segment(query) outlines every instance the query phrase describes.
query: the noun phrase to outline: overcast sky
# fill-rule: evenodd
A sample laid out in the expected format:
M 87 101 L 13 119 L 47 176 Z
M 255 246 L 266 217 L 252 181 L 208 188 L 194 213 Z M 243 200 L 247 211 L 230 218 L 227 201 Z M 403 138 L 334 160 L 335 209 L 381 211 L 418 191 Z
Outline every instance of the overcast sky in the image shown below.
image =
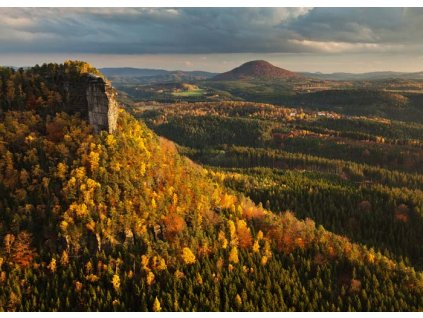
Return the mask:
M 61 62 L 67 59 L 84 59 L 97 67 L 120 66 L 192 70 L 225 71 L 251 59 L 264 59 L 281 67 L 296 71 L 345 72 L 361 72 L 381 70 L 408 71 L 423 71 L 423 9 L 385 8 L 179 8 L 172 9 L 160 8 L 15 8 L 0 8 L 0 65 L 26 66 L 50 61 Z

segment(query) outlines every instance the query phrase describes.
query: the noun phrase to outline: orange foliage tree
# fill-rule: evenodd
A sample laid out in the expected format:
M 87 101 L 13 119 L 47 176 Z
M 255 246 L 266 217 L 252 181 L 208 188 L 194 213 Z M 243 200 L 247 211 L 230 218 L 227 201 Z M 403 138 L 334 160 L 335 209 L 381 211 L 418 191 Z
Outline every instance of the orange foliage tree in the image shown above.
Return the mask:
M 32 237 L 30 233 L 24 231 L 19 233 L 11 249 L 11 261 L 24 268 L 32 264 L 32 262 L 35 256 L 35 252 L 31 247 L 31 243 Z
M 184 219 L 180 216 L 174 213 L 169 213 L 164 219 L 165 232 L 164 233 L 166 239 L 170 240 L 175 239 L 173 238 L 184 230 L 186 225 Z
M 250 230 L 247 225 L 247 223 L 243 220 L 238 220 L 237 223 L 237 233 L 239 245 L 239 247 L 244 248 L 249 248 L 251 247 L 253 243 L 253 239 Z

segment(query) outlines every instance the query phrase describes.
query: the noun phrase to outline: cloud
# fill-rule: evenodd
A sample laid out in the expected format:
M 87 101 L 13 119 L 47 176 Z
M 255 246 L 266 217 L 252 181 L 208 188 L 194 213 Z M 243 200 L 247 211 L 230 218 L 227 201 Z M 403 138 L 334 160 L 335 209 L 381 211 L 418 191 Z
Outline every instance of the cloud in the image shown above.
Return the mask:
M 300 36 L 309 40 L 324 41 L 354 42 L 381 43 L 414 43 L 418 37 L 422 37 L 423 18 L 423 9 L 417 8 L 410 10 L 403 8 L 317 8 L 308 15 L 300 18 L 292 22 L 288 27 L 296 32 Z
M 423 35 L 423 10 L 418 8 L 409 9 L 393 8 L 186 8 L 0 8 L 0 53 L 23 52 L 129 54 L 171 54 L 248 53 L 283 53 L 320 52 L 333 53 L 346 52 L 397 52 L 402 49 L 417 51 L 422 49 L 421 39 Z
M 363 43 L 357 42 L 351 43 L 347 42 L 325 41 L 298 40 L 297 40 L 288 40 L 292 43 L 300 47 L 304 47 L 303 51 L 307 50 L 316 52 L 337 53 L 341 53 L 350 52 L 350 53 L 366 51 L 367 52 L 388 52 L 399 51 L 404 49 L 404 45 L 383 45 L 376 43 Z

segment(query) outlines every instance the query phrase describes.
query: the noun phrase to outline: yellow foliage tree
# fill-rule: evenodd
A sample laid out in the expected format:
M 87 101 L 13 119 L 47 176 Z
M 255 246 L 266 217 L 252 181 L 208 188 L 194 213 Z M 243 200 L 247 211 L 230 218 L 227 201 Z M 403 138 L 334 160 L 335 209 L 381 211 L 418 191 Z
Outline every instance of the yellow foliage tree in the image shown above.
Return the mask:
M 146 280 L 148 286 L 151 286 L 153 283 L 155 279 L 155 276 L 153 272 L 149 272 L 147 275 Z
M 271 248 L 270 246 L 270 242 L 267 240 L 266 239 L 264 246 L 264 252 L 265 256 L 269 258 L 270 257 L 272 256 Z
M 61 257 L 60 262 L 62 266 L 67 266 L 69 262 L 69 256 L 66 250 L 64 250 Z
M 203 280 L 201 275 L 198 271 L 196 275 L 196 282 L 198 285 L 202 285 L 203 284 Z
M 228 245 L 228 241 L 227 240 L 224 232 L 222 231 L 220 231 L 218 235 L 218 239 L 221 244 L 221 247 L 224 249 L 226 249 Z
M 153 198 L 152 197 L 151 204 L 152 208 L 155 209 L 157 208 L 157 204 L 155 199 Z
M 235 238 L 236 232 L 236 228 L 234 222 L 232 220 L 228 220 L 228 226 L 231 238 L 231 240 L 234 236 Z
M 238 250 L 236 246 L 235 246 L 231 249 L 229 257 L 229 261 L 236 264 L 239 262 L 238 254 Z
M 375 260 L 375 254 L 373 249 L 370 249 L 369 254 L 368 252 L 367 258 L 368 262 L 373 264 Z
M 149 264 L 149 257 L 145 255 L 142 255 L 141 257 L 141 261 L 142 269 L 146 270 L 150 270 L 148 266 Z
M 54 258 L 52 258 L 48 266 L 48 269 L 53 273 L 55 273 L 57 268 L 56 261 L 56 259 Z
M 230 244 L 233 246 L 237 246 L 238 244 L 238 238 L 236 232 L 236 228 L 235 224 L 232 220 L 228 220 L 228 226 L 230 234 Z
M 264 236 L 262 231 L 260 229 L 257 234 L 257 240 L 259 241 L 263 239 L 263 235 Z
M 114 274 L 112 280 L 112 284 L 115 290 L 118 291 L 119 291 L 120 287 L 120 279 L 118 275 L 116 274 Z
M 256 240 L 253 245 L 253 252 L 258 253 L 260 249 L 260 246 L 258 240 Z
M 116 144 L 116 140 L 112 134 L 109 134 L 106 139 L 106 143 L 108 147 L 109 146 L 111 148 L 113 148 Z
M 162 258 L 161 257 L 158 261 L 158 263 L 156 267 L 157 270 L 162 271 L 167 269 L 166 261 Z
M 239 294 L 237 294 L 235 298 L 235 303 L 238 305 L 236 306 L 241 306 L 242 302 L 242 300 Z
M 59 163 L 57 166 L 57 170 L 56 175 L 57 177 L 64 180 L 66 177 L 67 169 L 67 165 L 63 163 Z
M 196 258 L 194 254 L 188 247 L 184 247 L 182 251 L 182 258 L 185 264 L 194 264 L 196 262 Z
M 161 305 L 157 297 L 156 297 L 153 304 L 153 308 L 152 308 L 154 312 L 160 312 L 161 310 Z

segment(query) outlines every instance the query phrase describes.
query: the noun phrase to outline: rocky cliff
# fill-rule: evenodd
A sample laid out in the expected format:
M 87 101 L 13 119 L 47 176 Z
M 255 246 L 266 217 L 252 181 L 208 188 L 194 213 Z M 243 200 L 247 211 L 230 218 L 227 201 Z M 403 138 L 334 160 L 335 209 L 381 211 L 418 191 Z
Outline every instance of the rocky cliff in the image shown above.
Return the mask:
M 0 118 L 6 111 L 32 111 L 45 118 L 52 117 L 61 112 L 66 112 L 72 115 L 78 114 L 92 125 L 97 133 L 103 130 L 111 132 L 115 129 L 118 112 L 118 105 L 116 99 L 116 93 L 111 84 L 99 71 L 87 63 L 80 61 L 67 61 L 63 64 L 49 64 L 37 65 L 31 68 L 17 70 L 0 66 Z
M 88 112 L 88 119 L 96 131 L 105 130 L 112 132 L 116 128 L 116 124 L 118 112 L 118 105 L 116 99 L 116 93 L 111 86 L 109 82 L 98 76 L 89 75 L 89 78 L 86 93 Z
M 116 127 L 119 106 L 116 100 L 116 92 L 111 86 L 110 82 L 99 76 L 92 74 L 84 74 L 79 80 L 65 83 L 65 89 L 66 93 L 65 104 L 66 111 L 70 113 L 80 113 L 82 117 L 87 119 L 97 133 L 104 129 L 109 132 L 113 132 Z

